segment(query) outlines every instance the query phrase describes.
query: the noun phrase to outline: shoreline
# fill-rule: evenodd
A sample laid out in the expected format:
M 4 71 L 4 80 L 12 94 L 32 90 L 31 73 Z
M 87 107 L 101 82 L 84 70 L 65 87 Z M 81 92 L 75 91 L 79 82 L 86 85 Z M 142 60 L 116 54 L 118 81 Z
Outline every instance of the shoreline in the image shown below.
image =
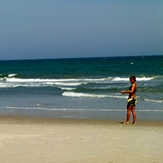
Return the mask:
M 58 124 L 74 124 L 97 125 L 131 125 L 135 125 L 133 124 L 132 123 L 132 117 L 129 124 L 124 124 L 125 120 L 125 118 L 124 117 L 124 121 L 119 120 L 99 119 L 84 119 L 66 118 L 52 118 L 30 117 L 26 116 L 8 115 L 0 115 L 0 124 L 7 123 L 13 123 L 18 124 L 21 122 L 22 124 L 26 123 L 33 124 L 33 123 L 38 124 Z M 155 127 L 163 126 L 163 120 L 151 120 L 153 121 L 147 120 L 139 120 L 141 121 L 137 121 L 136 126 L 144 126 L 142 127 L 149 126 L 157 126 Z

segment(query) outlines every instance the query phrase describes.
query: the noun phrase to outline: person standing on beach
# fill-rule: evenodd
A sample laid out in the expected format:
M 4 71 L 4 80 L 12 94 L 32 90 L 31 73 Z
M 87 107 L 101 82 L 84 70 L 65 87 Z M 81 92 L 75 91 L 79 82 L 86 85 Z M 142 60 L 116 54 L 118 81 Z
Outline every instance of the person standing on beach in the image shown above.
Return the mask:
M 129 124 L 130 117 L 130 113 L 132 110 L 133 120 L 133 124 L 136 124 L 136 113 L 135 108 L 136 108 L 135 106 L 137 101 L 136 98 L 136 89 L 137 91 L 136 77 L 134 76 L 132 76 L 128 79 L 130 79 L 131 85 L 129 88 L 129 90 L 125 91 L 127 90 L 124 90 L 120 93 L 125 94 L 125 93 L 129 94 L 127 102 L 127 111 L 126 120 L 125 124 Z

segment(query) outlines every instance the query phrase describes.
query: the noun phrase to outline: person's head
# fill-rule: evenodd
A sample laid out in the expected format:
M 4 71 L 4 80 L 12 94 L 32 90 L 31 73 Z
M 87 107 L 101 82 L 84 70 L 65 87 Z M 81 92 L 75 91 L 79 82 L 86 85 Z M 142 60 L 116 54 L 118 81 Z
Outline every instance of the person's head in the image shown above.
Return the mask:
M 131 83 L 134 83 L 136 81 L 136 77 L 134 76 L 132 76 L 129 78 Z

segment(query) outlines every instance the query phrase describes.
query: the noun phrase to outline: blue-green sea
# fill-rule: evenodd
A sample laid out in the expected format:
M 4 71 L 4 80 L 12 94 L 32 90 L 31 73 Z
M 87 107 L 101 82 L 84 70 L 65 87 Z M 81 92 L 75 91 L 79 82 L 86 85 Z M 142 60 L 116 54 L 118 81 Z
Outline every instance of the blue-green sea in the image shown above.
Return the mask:
M 138 90 L 137 91 L 137 98 L 138 102 L 136 108 L 138 120 L 163 120 L 163 56 L 135 56 L 131 57 L 113 57 L 91 58 L 59 59 L 29 60 L 22 60 L 0 61 L 0 115 L 11 115 L 35 117 L 56 118 L 92 119 L 124 120 L 126 115 L 126 108 L 127 94 L 123 95 L 121 93 L 122 90 L 127 90 L 130 85 L 129 77 L 133 75 L 137 77 Z

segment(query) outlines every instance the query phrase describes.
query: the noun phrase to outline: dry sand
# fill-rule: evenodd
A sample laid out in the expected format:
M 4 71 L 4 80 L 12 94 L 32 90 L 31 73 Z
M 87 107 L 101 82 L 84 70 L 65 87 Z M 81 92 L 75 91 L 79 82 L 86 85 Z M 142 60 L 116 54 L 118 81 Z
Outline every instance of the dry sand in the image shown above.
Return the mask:
M 0 162 L 5 163 L 76 163 L 163 163 L 163 122 L 140 122 L 134 126 L 133 124 L 125 125 L 120 122 L 84 120 L 72 120 L 42 119 L 3 117 L 0 118 Z

